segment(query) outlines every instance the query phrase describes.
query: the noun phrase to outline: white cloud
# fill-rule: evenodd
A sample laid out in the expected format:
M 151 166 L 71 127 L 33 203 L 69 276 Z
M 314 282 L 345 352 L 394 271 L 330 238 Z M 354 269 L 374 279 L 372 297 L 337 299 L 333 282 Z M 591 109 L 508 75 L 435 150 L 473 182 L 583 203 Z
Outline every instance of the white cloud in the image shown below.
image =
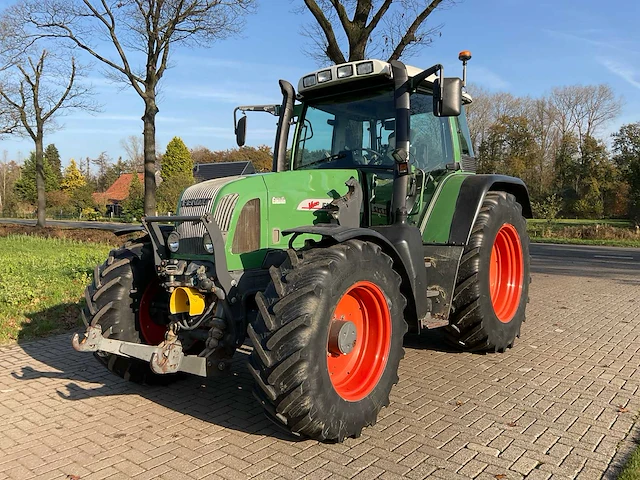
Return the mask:
M 254 93 L 244 92 L 238 91 L 228 87 L 207 87 L 195 86 L 187 87 L 183 86 L 179 88 L 167 87 L 167 94 L 178 96 L 182 98 L 203 99 L 209 99 L 220 102 L 241 105 L 278 103 L 282 100 L 276 95 L 271 98 L 265 95 L 258 95 Z
M 179 64 L 184 67 L 184 64 L 188 64 L 197 65 L 198 68 L 207 67 L 211 67 L 215 69 L 227 69 L 240 70 L 243 72 L 260 72 L 266 75 L 277 74 L 281 76 L 287 76 L 295 71 L 298 77 L 300 70 L 297 66 L 272 63 L 252 62 L 208 57 L 204 51 L 202 55 L 177 55 L 172 59 L 172 63 Z
M 87 121 L 87 122 L 94 121 L 104 121 L 127 122 L 142 122 L 141 117 L 136 115 L 101 114 L 95 115 L 71 115 L 64 118 L 68 120 Z M 188 121 L 186 118 L 167 116 L 162 116 L 160 113 L 156 118 L 156 123 L 184 123 Z
M 552 37 L 559 39 L 567 40 L 575 43 L 591 45 L 599 48 L 603 50 L 621 52 L 628 54 L 640 53 L 638 42 L 634 40 L 629 40 L 617 37 L 615 32 L 609 32 L 598 29 L 589 29 L 571 33 L 545 29 L 542 31 Z
M 68 120 L 87 121 L 117 121 L 122 122 L 135 121 L 139 121 L 141 117 L 137 117 L 133 115 L 102 114 L 98 114 L 94 115 L 69 115 L 64 118 Z
M 608 58 L 599 57 L 596 59 L 612 73 L 618 76 L 636 88 L 640 88 L 640 71 L 632 67 L 629 63 L 625 64 L 619 62 Z
M 131 131 L 126 129 L 115 129 L 93 128 L 68 128 L 64 130 L 64 134 L 88 134 L 111 135 L 127 135 L 131 134 Z
M 189 130 L 189 131 L 181 133 L 181 136 L 187 137 L 204 136 L 222 139 L 235 139 L 235 135 L 232 126 L 226 127 L 200 126 Z M 275 127 L 272 129 L 267 129 L 259 128 L 249 129 L 247 133 L 247 141 L 266 140 L 273 140 L 275 137 Z
M 501 90 L 505 90 L 510 87 L 510 83 L 496 73 L 482 66 L 474 65 L 472 75 L 470 72 L 469 82 L 475 83 L 494 89 Z

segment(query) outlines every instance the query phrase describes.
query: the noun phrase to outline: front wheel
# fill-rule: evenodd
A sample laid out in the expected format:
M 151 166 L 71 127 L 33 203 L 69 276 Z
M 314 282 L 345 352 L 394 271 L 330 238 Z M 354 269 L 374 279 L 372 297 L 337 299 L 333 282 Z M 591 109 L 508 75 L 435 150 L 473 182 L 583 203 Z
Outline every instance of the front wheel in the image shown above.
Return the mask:
M 513 345 L 515 338 L 519 337 L 521 326 L 524 321 L 530 280 L 529 238 L 526 229 L 526 221 L 522 215 L 522 208 L 513 195 L 501 191 L 487 193 L 475 223 L 467 246 L 462 257 L 452 304 L 451 324 L 446 328 L 447 336 L 456 346 L 468 351 L 489 351 L 502 352 Z
M 289 251 L 289 259 L 278 269 L 272 268 L 272 281 L 265 292 L 256 297 L 260 313 L 255 323 L 247 329 L 255 349 L 250 356 L 249 369 L 256 381 L 256 395 L 269 415 L 294 433 L 320 440 L 342 441 L 345 437 L 358 436 L 363 428 L 374 423 L 382 406 L 388 405 L 391 388 L 398 380 L 397 372 L 400 359 L 403 355 L 402 340 L 408 328 L 402 315 L 406 302 L 400 291 L 400 276 L 393 270 L 391 258 L 382 252 L 378 245 L 356 239 L 326 248 L 318 248 L 303 252 L 300 259 L 294 251 Z
M 127 243 L 122 247 L 111 252 L 105 263 L 95 269 L 93 281 L 86 289 L 85 296 L 87 304 L 82 313 L 86 324 L 101 326 L 103 333 L 108 333 L 108 338 L 129 342 L 156 345 L 163 341 L 167 330 L 168 294 L 160 285 L 154 270 L 153 255 L 150 241 L 141 238 L 141 241 Z M 152 372 L 148 363 L 138 359 L 96 351 L 95 356 L 110 371 L 123 378 L 137 383 L 156 384 L 167 384 L 179 378 L 177 374 L 159 375 Z

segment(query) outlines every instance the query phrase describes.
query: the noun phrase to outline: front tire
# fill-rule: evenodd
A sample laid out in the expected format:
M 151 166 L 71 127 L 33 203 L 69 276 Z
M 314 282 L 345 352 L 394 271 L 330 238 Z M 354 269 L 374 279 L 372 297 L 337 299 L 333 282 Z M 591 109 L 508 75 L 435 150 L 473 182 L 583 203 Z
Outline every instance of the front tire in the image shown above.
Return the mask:
M 451 323 L 446 329 L 448 339 L 458 347 L 466 351 L 481 352 L 485 351 L 502 352 L 513 346 L 516 337 L 520 336 L 521 325 L 524 321 L 530 280 L 529 238 L 526 229 L 526 221 L 522 215 L 522 208 L 513 195 L 501 191 L 487 192 L 461 260 L 452 306 Z
M 291 432 L 323 441 L 341 441 L 345 438 L 360 435 L 362 428 L 374 424 L 381 408 L 388 405 L 391 387 L 398 381 L 397 369 L 403 355 L 402 340 L 408 328 L 402 316 L 406 302 L 400 291 L 400 276 L 392 269 L 392 259 L 381 251 L 378 245 L 356 239 L 326 248 L 317 248 L 302 252 L 302 259 L 293 250 L 289 250 L 289 259 L 279 269 L 272 267 L 272 281 L 264 293 L 256 296 L 260 313 L 254 325 L 249 325 L 248 332 L 254 346 L 248 367 L 256 382 L 256 395 L 271 418 L 288 428 Z
M 153 255 L 150 242 L 146 241 L 130 242 L 118 249 L 111 252 L 106 262 L 95 268 L 93 282 L 85 289 L 85 297 L 87 305 L 82 312 L 83 320 L 89 325 L 99 324 L 102 328 L 103 333 L 109 332 L 109 338 L 129 342 L 156 345 L 163 341 L 167 327 L 156 321 L 168 314 L 168 295 L 160 286 L 154 270 Z M 180 377 L 176 375 L 159 375 L 152 372 L 148 363 L 141 360 L 96 351 L 95 357 L 109 370 L 120 377 L 137 383 L 166 385 Z

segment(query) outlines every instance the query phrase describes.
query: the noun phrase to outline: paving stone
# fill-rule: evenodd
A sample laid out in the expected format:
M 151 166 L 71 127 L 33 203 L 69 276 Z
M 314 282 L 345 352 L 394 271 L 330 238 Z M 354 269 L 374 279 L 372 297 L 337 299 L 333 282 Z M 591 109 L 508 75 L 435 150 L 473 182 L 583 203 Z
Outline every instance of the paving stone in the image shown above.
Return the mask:
M 245 367 L 248 348 L 243 347 L 233 359 L 230 376 L 209 379 L 189 378 L 165 388 L 135 386 L 109 373 L 91 357 L 73 351 L 67 334 L 0 348 L 0 415 L 3 420 L 3 434 L 0 440 L 0 479 L 49 479 L 77 475 L 86 479 L 281 478 L 339 479 L 408 478 L 461 478 L 494 479 L 497 474 L 510 479 L 591 478 L 613 478 L 638 433 L 633 421 L 640 408 L 640 319 L 635 306 L 640 303 L 640 284 L 634 277 L 598 278 L 596 282 L 584 277 L 534 273 L 526 322 L 516 346 L 504 354 L 478 355 L 444 351 L 436 335 L 408 342 L 389 407 L 382 410 L 378 424 L 342 444 L 322 444 L 309 440 L 296 441 L 273 427 L 251 395 L 252 380 Z M 617 412 L 621 404 L 631 413 Z

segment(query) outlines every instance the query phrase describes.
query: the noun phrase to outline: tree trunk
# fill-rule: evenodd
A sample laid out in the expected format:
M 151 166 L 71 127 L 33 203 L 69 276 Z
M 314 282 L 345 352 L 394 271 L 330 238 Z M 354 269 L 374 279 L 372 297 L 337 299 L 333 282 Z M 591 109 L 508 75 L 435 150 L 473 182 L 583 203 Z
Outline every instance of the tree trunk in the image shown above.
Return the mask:
M 367 43 L 369 39 L 358 31 L 351 31 L 349 35 L 349 55 L 348 62 L 363 60 L 367 59 L 366 58 L 366 49 Z
M 144 207 L 145 215 L 155 216 L 156 206 L 156 182 L 155 178 L 156 164 L 155 116 L 159 111 L 155 101 L 155 94 L 147 92 L 147 98 L 145 98 L 145 112 L 142 118 L 144 125 L 143 133 L 144 141 Z
M 45 180 L 44 172 L 43 147 L 43 129 L 38 127 L 35 142 L 36 170 L 37 209 L 37 220 L 36 227 L 46 227 L 46 203 Z

